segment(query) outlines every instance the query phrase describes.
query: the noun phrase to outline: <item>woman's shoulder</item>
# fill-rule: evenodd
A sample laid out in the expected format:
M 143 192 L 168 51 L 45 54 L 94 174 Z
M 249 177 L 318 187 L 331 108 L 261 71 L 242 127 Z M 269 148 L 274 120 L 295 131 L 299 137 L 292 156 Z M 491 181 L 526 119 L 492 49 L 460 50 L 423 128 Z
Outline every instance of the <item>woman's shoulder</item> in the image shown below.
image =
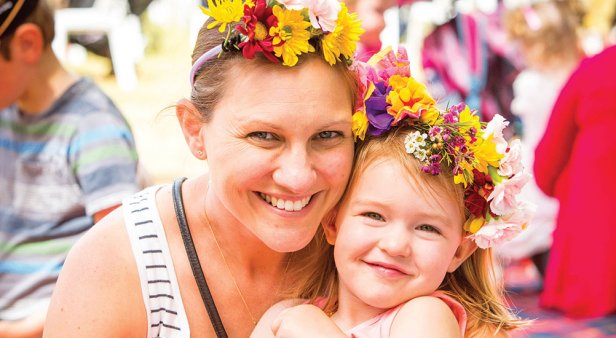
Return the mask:
M 121 336 L 146 336 L 146 319 L 138 275 L 124 223 L 123 207 L 119 207 L 98 223 L 81 238 L 70 251 L 54 291 L 45 328 L 45 337 Z

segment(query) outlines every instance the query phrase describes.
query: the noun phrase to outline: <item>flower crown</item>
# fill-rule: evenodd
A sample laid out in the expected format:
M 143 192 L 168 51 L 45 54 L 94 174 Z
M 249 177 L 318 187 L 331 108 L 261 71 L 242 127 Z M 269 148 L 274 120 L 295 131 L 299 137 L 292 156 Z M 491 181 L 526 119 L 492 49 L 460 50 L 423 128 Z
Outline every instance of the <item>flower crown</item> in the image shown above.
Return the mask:
M 479 247 L 486 248 L 510 239 L 525 227 L 534 209 L 532 204 L 516 200 L 516 196 L 531 176 L 524 172 L 521 160 L 521 143 L 516 139 L 509 145 L 501 133 L 508 123 L 502 116 L 496 115 L 489 123 L 481 122 L 478 116 L 463 103 L 449 107 L 444 112 L 438 109 L 435 101 L 429 94 L 425 86 L 411 77 L 408 56 L 402 47 L 395 54 L 390 47 L 373 56 L 367 63 L 356 62 L 354 66 L 360 82 L 360 93 L 353 118 L 353 131 L 355 138 L 364 139 L 366 134 L 375 137 L 380 136 L 396 126 L 411 126 L 413 130 L 405 139 L 406 152 L 412 155 L 423 164 L 422 171 L 437 176 L 441 171 L 441 163 L 452 169 L 455 184 L 464 184 L 464 203 L 471 215 L 464 224 L 464 228 Z
M 228 32 L 222 45 L 207 52 L 196 61 L 191 72 L 191 83 L 197 72 L 206 61 L 221 53 L 236 50 L 242 52 L 244 58 L 253 59 L 257 53 L 261 53 L 269 60 L 276 63 L 281 61 L 284 66 L 293 66 L 297 64 L 299 55 L 316 51 L 315 47 L 320 46 L 325 60 L 331 65 L 340 61 L 350 64 L 356 49 L 356 43 L 363 32 L 356 13 L 350 13 L 344 3 L 334 0 L 208 0 L 208 8 L 200 7 L 204 14 L 214 19 L 206 28 L 211 29 L 218 26 L 221 33 Z M 232 25 L 237 22 L 241 24 Z

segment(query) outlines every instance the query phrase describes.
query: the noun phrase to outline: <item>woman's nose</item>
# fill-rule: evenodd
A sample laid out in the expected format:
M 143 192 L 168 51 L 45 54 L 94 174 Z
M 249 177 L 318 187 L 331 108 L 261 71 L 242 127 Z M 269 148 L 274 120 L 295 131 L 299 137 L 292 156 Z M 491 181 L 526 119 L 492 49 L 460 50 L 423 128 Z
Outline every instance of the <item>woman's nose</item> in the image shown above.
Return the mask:
M 292 148 L 287 151 L 280 157 L 278 166 L 272 175 L 275 183 L 292 193 L 296 194 L 313 193 L 313 188 L 317 180 L 317 175 L 310 157 L 305 148 L 299 149 L 299 147 L 295 149 Z

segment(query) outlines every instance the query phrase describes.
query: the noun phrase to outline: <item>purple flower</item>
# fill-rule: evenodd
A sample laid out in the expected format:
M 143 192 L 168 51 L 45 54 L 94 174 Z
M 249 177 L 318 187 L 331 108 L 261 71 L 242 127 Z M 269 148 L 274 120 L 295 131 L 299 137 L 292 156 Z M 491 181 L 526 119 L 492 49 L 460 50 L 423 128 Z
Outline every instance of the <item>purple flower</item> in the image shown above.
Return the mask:
M 462 102 L 452 106 L 449 108 L 449 112 L 457 116 L 465 109 L 466 105 L 464 102 Z
M 375 83 L 375 89 L 369 98 L 365 101 L 366 113 L 369 123 L 367 133 L 372 136 L 379 136 L 389 130 L 394 119 L 394 117 L 387 112 L 387 105 L 386 98 L 388 93 L 391 89 L 390 87 L 386 87 L 384 82 Z

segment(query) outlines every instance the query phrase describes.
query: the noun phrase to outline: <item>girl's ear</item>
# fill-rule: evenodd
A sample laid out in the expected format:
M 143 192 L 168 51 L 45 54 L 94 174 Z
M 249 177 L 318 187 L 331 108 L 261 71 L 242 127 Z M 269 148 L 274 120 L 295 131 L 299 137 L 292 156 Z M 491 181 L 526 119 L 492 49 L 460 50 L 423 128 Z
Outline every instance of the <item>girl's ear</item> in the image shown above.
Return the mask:
M 451 273 L 455 271 L 477 248 L 477 246 L 475 242 L 465 236 L 462 241 L 458 247 L 454 256 L 449 266 L 447 271 Z
M 205 148 L 205 143 L 203 135 L 205 124 L 199 111 L 189 99 L 180 99 L 176 105 L 176 114 L 186 141 L 191 151 L 195 157 L 201 160 L 207 159 L 207 154 Z
M 321 223 L 322 227 L 323 227 L 327 242 L 331 245 L 334 245 L 337 235 L 337 231 L 335 223 L 336 223 L 337 209 L 333 209 L 327 213 L 323 219 Z

